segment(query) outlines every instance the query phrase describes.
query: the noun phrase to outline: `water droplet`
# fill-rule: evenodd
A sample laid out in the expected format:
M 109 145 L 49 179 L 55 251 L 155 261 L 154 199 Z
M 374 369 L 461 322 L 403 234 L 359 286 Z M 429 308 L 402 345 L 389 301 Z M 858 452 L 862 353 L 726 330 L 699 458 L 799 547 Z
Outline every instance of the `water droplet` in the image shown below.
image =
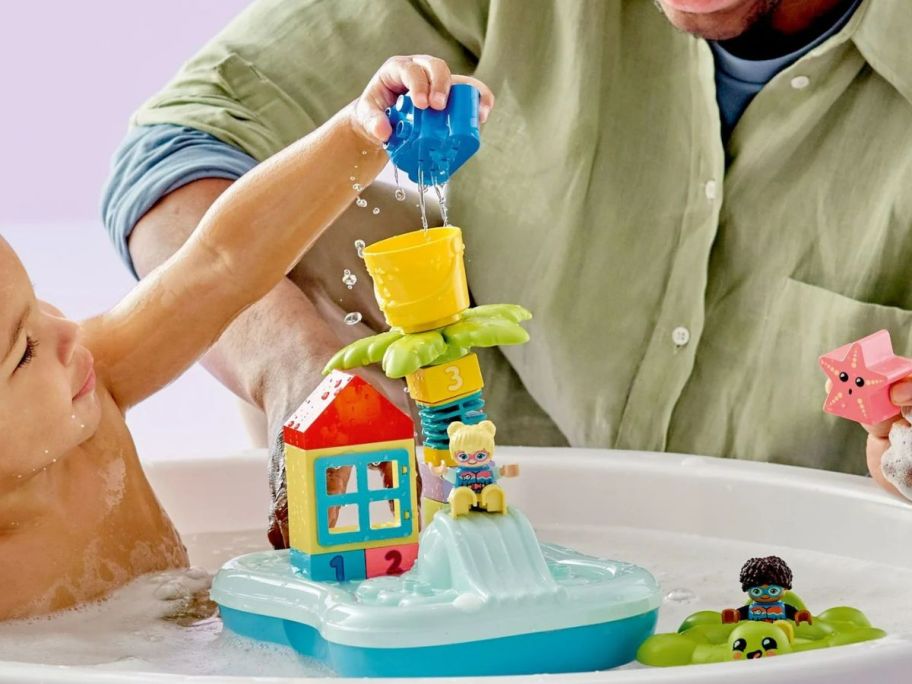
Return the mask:
M 346 314 L 343 320 L 345 324 L 350 325 L 355 325 L 362 320 L 362 314 L 359 312 L 351 312 Z
M 380 209 L 376 207 L 372 210 L 372 214 L 375 215 L 379 215 L 380 213 Z
M 401 188 L 397 188 L 395 191 L 395 196 L 396 200 L 401 202 L 405 200 L 407 196 L 405 190 Z
M 360 239 L 354 241 L 354 245 L 356 249 L 358 257 L 363 258 L 363 251 L 366 245 L 364 241 Z
M 368 203 L 365 199 L 359 197 L 355 202 L 358 207 L 362 208 L 366 207 Z
M 368 151 L 364 150 L 361 152 L 362 156 L 366 156 Z
M 351 175 L 349 180 L 354 182 L 355 180 L 356 182 L 356 177 Z
M 434 187 L 436 195 L 438 199 L 439 207 L 441 214 L 442 222 L 444 226 L 449 226 L 448 218 L 448 214 L 445 190 L 445 185 L 436 184 Z
M 352 289 L 357 282 L 357 276 L 353 274 L 349 269 L 345 269 L 342 278 L 342 282 L 346 285 L 348 289 Z
M 352 187 L 356 192 L 360 192 L 363 188 L 362 187 L 359 183 L 354 183 L 352 186 Z
M 675 588 L 668 592 L 665 597 L 665 601 L 676 603 L 688 603 L 694 601 L 696 597 L 695 593 L 685 588 Z

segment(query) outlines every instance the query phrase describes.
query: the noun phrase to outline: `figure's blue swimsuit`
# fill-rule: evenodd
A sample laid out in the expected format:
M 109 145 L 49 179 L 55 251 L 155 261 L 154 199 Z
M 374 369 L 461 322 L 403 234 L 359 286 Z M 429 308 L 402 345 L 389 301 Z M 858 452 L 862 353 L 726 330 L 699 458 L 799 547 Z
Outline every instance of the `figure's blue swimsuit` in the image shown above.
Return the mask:
M 452 481 L 455 487 L 465 486 L 470 488 L 476 493 L 480 493 L 484 488 L 497 482 L 497 473 L 495 464 L 491 461 L 479 466 L 461 466 L 451 469 L 452 477 Z

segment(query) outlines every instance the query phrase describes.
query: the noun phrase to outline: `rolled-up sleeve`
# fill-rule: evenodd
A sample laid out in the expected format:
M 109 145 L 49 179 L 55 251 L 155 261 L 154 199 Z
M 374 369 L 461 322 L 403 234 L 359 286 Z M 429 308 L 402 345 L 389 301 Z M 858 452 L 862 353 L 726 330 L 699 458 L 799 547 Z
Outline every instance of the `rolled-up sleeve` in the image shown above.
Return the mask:
M 187 184 L 205 178 L 237 179 L 256 165 L 257 161 L 245 152 L 205 132 L 186 126 L 163 124 L 151 126 L 140 126 L 132 129 L 114 155 L 111 171 L 102 198 L 102 213 L 104 225 L 117 251 L 133 275 L 138 278 L 128 248 L 128 239 L 135 225 L 161 198 Z

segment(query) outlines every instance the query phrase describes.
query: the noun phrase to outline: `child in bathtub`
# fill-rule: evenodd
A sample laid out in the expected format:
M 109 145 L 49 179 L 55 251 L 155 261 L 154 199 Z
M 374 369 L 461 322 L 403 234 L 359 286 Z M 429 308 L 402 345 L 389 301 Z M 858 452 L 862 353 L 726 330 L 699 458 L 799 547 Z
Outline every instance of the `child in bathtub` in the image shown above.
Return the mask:
M 480 110 L 483 119 L 494 102 L 489 89 L 474 79 L 451 77 L 445 62 L 427 57 L 396 57 L 383 64 L 361 96 L 316 131 L 267 160 L 232 186 L 210 209 L 190 239 L 175 256 L 142 282 L 113 310 L 80 324 L 67 320 L 58 310 L 36 298 L 26 272 L 9 245 L 0 238 L 0 571 L 0 619 L 20 618 L 58 610 L 99 598 L 141 574 L 188 565 L 185 547 L 145 478 L 123 416 L 126 410 L 174 380 L 216 340 L 228 323 L 277 284 L 326 227 L 357 197 L 349 179 L 356 164 L 362 184 L 374 179 L 388 161 L 382 145 L 392 132 L 383 110 L 409 89 L 417 106 L 443 109 L 451 81 L 470 81 L 483 93 Z

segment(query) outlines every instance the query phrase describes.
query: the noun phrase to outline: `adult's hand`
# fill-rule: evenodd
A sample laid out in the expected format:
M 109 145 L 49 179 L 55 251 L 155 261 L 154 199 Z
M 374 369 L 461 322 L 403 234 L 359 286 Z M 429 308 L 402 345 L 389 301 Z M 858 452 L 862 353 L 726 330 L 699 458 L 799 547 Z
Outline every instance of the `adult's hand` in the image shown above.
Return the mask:
M 873 425 L 861 424 L 868 434 L 866 442 L 866 462 L 871 477 L 884 489 L 898 496 L 902 495 L 893 484 L 885 477 L 882 466 L 884 455 L 891 446 L 890 433 L 896 428 L 909 428 L 909 421 L 903 416 L 912 415 L 912 378 L 906 378 L 897 382 L 891 387 L 890 394 L 891 401 L 902 410 L 900 415 Z M 831 380 L 826 380 L 825 389 L 828 395 L 832 385 Z
M 892 386 L 890 395 L 891 401 L 901 409 L 902 414 L 892 419 L 873 425 L 864 425 L 868 433 L 866 444 L 866 459 L 868 468 L 872 477 L 878 484 L 891 493 L 901 496 L 901 492 L 885 476 L 883 467 L 884 455 L 891 446 L 891 431 L 896 439 L 898 430 L 905 428 L 910 429 L 908 420 L 904 417 L 912 414 L 912 378 L 907 378 L 897 382 Z M 898 473 L 894 475 L 909 481 L 909 486 L 912 487 L 912 471 L 904 473 Z

